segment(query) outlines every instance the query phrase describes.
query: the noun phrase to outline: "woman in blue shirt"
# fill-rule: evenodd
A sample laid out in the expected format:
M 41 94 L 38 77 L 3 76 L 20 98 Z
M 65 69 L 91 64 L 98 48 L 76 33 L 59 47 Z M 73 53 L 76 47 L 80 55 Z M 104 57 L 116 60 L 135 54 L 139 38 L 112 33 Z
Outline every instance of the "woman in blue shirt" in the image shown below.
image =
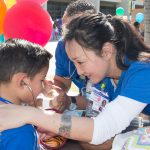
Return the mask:
M 33 108 L 29 108 L 28 111 L 22 107 L 10 105 L 9 108 L 4 106 L 0 108 L 0 129 L 2 130 L 27 123 L 31 123 L 68 138 L 91 143 L 94 144 L 100 144 L 104 142 L 124 130 L 130 123 L 146 106 L 149 107 L 150 89 L 150 48 L 142 41 L 140 36 L 130 24 L 119 18 L 108 16 L 103 16 L 96 14 L 89 15 L 84 15 L 74 19 L 68 24 L 64 37 L 66 50 L 68 56 L 75 64 L 78 74 L 87 76 L 94 85 L 106 77 L 111 77 L 116 85 L 116 89 L 113 101 L 107 104 L 102 113 L 95 117 L 91 118 L 72 117 L 67 115 L 54 113 L 52 114 Z M 16 111 L 21 112 L 20 117 L 16 118 Z M 14 120 L 14 121 L 10 123 L 10 118 Z M 9 112 L 10 116 L 6 116 Z

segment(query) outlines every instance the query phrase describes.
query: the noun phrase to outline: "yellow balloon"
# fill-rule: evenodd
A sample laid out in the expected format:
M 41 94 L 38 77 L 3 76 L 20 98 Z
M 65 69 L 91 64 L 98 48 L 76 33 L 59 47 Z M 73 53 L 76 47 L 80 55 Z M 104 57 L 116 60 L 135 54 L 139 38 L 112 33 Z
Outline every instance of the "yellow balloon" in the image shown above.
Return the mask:
M 3 32 L 3 28 L 5 15 L 6 15 L 7 9 L 6 5 L 3 0 L 0 0 L 0 36 Z
M 4 0 L 8 9 L 12 7 L 16 2 L 16 0 Z

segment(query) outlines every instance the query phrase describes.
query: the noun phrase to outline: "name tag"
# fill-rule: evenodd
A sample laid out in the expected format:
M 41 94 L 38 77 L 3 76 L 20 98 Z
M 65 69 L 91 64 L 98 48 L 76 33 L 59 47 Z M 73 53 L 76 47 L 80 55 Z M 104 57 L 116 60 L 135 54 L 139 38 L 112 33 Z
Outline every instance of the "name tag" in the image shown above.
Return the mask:
M 108 97 L 107 93 L 104 92 L 99 90 L 94 87 L 93 86 L 91 93 L 88 98 L 88 102 L 86 110 L 86 116 L 90 117 L 94 117 L 98 115 L 104 108 L 109 101 L 109 97 Z

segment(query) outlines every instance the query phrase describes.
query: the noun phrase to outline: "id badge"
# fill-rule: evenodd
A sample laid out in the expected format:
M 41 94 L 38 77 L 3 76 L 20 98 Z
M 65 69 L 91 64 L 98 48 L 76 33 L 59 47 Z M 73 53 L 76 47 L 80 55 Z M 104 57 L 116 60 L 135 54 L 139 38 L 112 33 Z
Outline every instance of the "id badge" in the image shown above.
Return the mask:
M 92 109 L 92 110 L 96 111 L 101 112 L 109 101 L 109 99 L 108 94 L 95 88 L 94 86 L 92 90 L 92 91 L 89 97 L 89 100 L 93 102 Z

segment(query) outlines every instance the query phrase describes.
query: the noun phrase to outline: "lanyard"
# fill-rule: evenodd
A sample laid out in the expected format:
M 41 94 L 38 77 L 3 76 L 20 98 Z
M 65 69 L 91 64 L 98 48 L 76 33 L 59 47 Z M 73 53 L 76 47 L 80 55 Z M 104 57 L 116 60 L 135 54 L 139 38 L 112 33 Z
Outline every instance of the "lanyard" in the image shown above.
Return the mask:
M 0 97 L 0 101 L 5 103 L 8 104 L 13 104 L 13 103 L 7 100 Z

